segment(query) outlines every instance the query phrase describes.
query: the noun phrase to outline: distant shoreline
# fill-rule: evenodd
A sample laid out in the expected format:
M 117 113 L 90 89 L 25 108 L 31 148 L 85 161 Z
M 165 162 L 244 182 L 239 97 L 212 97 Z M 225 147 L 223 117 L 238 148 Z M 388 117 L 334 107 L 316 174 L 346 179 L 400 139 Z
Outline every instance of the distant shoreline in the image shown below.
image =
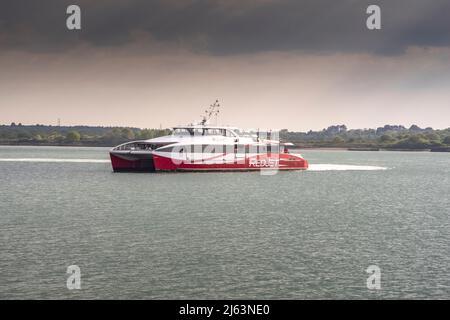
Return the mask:
M 450 152 L 450 147 L 438 148 L 414 149 L 385 148 L 362 148 L 330 146 L 323 147 L 317 146 L 301 146 L 295 145 L 289 149 L 298 150 L 309 150 L 313 151 L 317 150 L 326 151 L 345 151 L 362 152 L 360 151 L 371 152 L 383 151 L 398 152 Z M 0 147 L 4 146 L 17 147 L 25 146 L 36 147 L 92 147 L 113 148 L 113 145 L 100 144 L 90 143 L 85 144 L 81 143 L 75 144 L 62 143 L 58 144 L 53 144 L 25 143 L 8 143 L 0 142 Z
M 274 138 L 286 142 L 291 142 L 295 148 L 310 150 L 337 150 L 360 151 L 415 151 L 450 152 L 450 128 L 436 130 L 430 127 L 424 128 L 413 125 L 408 128 L 401 125 L 387 125 L 373 129 L 349 129 L 344 125 L 334 125 L 319 131 L 296 132 L 283 129 L 277 132 L 278 136 Z M 170 134 L 171 129 L 145 129 L 125 127 L 62 126 L 26 125 L 11 123 L 11 125 L 0 125 L 0 145 L 33 146 L 67 146 L 90 147 L 113 147 L 131 141 L 152 139 Z M 254 135 L 267 134 L 263 132 L 253 132 Z
M 21 143 L 10 143 L 0 142 L 0 146 L 10 146 L 14 147 L 14 146 L 18 147 L 22 146 L 49 147 L 99 147 L 112 148 L 116 146 L 114 145 L 101 144 L 93 143 L 85 143 L 87 144 L 81 143 L 76 144 L 66 143 L 41 143 L 43 144 L 37 143 L 31 143 L 27 142 Z

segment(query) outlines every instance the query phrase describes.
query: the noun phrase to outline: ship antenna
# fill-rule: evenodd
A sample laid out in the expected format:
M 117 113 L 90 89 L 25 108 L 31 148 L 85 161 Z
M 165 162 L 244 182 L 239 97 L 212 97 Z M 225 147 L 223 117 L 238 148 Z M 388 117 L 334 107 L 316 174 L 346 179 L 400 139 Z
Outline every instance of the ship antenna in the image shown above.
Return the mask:
M 205 115 L 204 115 L 202 120 L 201 121 L 201 125 L 205 125 L 211 118 L 211 117 L 215 116 L 216 118 L 216 125 L 217 123 L 217 117 L 219 113 L 219 109 L 220 105 L 218 100 L 217 100 L 212 104 L 211 104 L 209 108 L 206 110 L 205 111 Z

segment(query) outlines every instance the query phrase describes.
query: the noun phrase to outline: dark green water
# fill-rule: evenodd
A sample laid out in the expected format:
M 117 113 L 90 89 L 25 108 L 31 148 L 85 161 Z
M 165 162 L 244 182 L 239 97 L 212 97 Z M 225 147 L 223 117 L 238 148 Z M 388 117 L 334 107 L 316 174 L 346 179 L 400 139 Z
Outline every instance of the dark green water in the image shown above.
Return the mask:
M 0 299 L 53 298 L 213 299 L 358 298 L 450 298 L 450 154 L 439 153 L 311 151 L 302 153 L 314 166 L 307 172 L 282 172 L 273 176 L 262 176 L 257 173 L 200 173 L 140 174 L 112 173 L 109 163 L 97 160 L 108 159 L 107 148 L 0 147 Z M 81 290 L 66 289 L 67 266 L 76 264 L 81 268 Z M 381 290 L 368 290 L 366 267 L 374 264 L 381 268 Z M 335 164 L 384 167 L 388 170 L 365 170 L 372 168 L 340 166 Z

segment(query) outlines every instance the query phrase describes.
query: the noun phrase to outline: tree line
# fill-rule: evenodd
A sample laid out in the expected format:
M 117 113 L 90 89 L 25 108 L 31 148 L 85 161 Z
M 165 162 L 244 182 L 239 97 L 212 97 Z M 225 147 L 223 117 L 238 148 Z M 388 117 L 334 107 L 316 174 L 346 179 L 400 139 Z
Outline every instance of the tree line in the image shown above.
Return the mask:
M 430 127 L 424 128 L 414 125 L 408 128 L 401 125 L 387 125 L 373 129 L 349 129 L 344 125 L 334 125 L 320 131 L 296 132 L 291 132 L 287 130 L 281 130 L 280 135 L 281 139 L 292 142 L 298 146 L 307 147 L 338 147 L 360 149 L 392 149 L 407 150 L 430 149 L 436 150 L 440 149 L 444 150 L 450 147 L 450 128 L 442 130 L 435 130 Z
M 38 125 L 25 125 L 12 123 L 9 125 L 0 125 L 0 144 L 7 145 L 58 145 L 91 146 L 112 146 L 132 140 L 145 140 L 169 134 L 171 130 L 165 129 L 144 129 L 128 127 L 112 127 L 90 126 L 49 126 L 37 124 Z
M 280 140 L 291 142 L 300 147 L 306 148 L 311 147 L 330 147 L 364 149 L 388 149 L 411 150 L 425 149 L 444 150 L 450 148 L 450 128 L 442 130 L 435 130 L 431 127 L 421 128 L 416 125 L 407 128 L 401 125 L 388 125 L 374 129 L 348 129 L 346 125 L 334 125 L 319 131 L 296 132 L 285 129 L 280 131 Z M 169 134 L 170 129 L 144 129 L 129 127 L 74 126 L 25 125 L 12 123 L 8 125 L 0 125 L 0 144 L 7 145 L 68 145 L 91 146 L 114 146 L 132 140 L 145 140 Z

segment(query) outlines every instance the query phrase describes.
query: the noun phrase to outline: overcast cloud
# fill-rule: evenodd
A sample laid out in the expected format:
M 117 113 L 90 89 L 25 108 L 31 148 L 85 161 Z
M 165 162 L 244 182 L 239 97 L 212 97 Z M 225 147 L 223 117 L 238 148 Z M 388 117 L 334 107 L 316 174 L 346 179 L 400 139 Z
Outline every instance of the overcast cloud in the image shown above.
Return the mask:
M 450 121 L 450 0 L 205 0 L 38 0 L 0 0 L 0 124 L 13 122 L 53 124 L 60 118 L 63 124 L 113 125 L 154 127 L 184 124 L 198 119 L 204 108 L 217 98 L 222 101 L 221 123 L 244 127 L 285 128 L 296 130 L 320 129 L 332 124 L 345 124 L 352 128 L 381 126 L 386 124 L 419 125 L 423 127 L 448 128 Z M 69 31 L 66 27 L 66 9 L 69 4 L 78 4 L 82 10 L 82 31 Z M 382 30 L 371 31 L 366 28 L 366 9 L 369 4 L 379 4 L 382 11 Z
M 2 0 L 0 12 L 0 46 L 4 49 L 17 49 L 29 51 L 47 51 L 68 50 L 81 43 L 87 43 L 93 46 L 122 46 L 135 41 L 148 41 L 150 51 L 155 41 L 170 43 L 198 52 L 205 52 L 215 55 L 223 55 L 275 51 L 301 50 L 323 52 L 368 52 L 378 54 L 398 54 L 413 46 L 450 46 L 450 0 L 334 0 L 183 0 L 95 0 L 43 0 L 39 1 L 21 0 Z M 365 26 L 365 10 L 369 4 L 378 4 L 382 9 L 383 32 L 368 32 Z M 65 28 L 65 7 L 76 2 L 82 9 L 82 31 L 74 33 Z

